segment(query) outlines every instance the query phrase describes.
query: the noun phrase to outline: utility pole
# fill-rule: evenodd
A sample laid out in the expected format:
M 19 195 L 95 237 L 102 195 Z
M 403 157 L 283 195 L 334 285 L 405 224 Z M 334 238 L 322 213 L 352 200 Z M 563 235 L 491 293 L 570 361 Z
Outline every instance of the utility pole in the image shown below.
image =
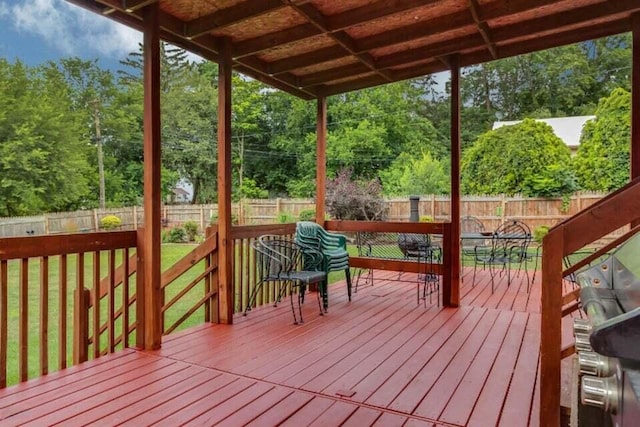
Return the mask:
M 99 111 L 99 101 L 95 98 L 91 103 L 93 107 L 93 116 L 95 128 L 95 135 L 96 141 L 98 162 L 99 178 L 99 205 L 100 209 L 105 209 L 106 202 L 105 189 L 105 180 L 103 158 L 102 142 Z

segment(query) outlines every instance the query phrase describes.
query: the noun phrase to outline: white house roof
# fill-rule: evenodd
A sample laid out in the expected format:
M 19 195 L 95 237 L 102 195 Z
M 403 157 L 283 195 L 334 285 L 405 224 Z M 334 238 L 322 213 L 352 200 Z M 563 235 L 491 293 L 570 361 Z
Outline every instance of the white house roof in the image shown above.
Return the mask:
M 574 149 L 580 145 L 580 138 L 584 124 L 589 120 L 594 119 L 596 116 L 575 116 L 573 117 L 552 118 L 544 119 L 534 119 L 537 121 L 543 122 L 551 126 L 555 134 L 564 141 L 567 146 Z M 498 121 L 493 123 L 493 130 L 504 126 L 514 125 L 519 123 L 523 120 L 517 120 L 515 121 Z

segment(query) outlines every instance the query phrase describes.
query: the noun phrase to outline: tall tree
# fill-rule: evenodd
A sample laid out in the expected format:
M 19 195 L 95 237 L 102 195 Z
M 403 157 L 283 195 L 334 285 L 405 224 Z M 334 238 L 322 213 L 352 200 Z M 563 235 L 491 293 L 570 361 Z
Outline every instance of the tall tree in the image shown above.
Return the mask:
M 32 214 L 42 212 L 74 209 L 85 206 L 84 201 L 88 193 L 87 177 L 89 168 L 86 159 L 86 141 L 81 136 L 83 132 L 82 122 L 73 111 L 71 98 L 63 76 L 53 64 L 30 69 L 18 61 L 13 65 L 0 58 L 0 114 L 0 168 L 3 172 L 0 178 L 0 215 L 6 216 Z
M 569 150 L 562 140 L 555 135 L 549 125 L 526 118 L 521 124 L 506 126 L 484 133 L 474 145 L 465 152 L 461 161 L 462 189 L 465 194 L 515 194 L 520 193 L 530 196 L 557 196 L 573 192 L 576 188 L 571 175 L 562 176 L 563 171 L 570 171 L 570 155 Z
M 622 187 L 629 180 L 630 172 L 630 141 L 631 121 L 630 117 L 631 103 L 631 94 L 624 89 L 618 88 L 613 91 L 610 96 L 601 100 L 596 111 L 596 119 L 586 123 L 582 135 L 581 142 L 574 160 L 574 167 L 580 186 L 586 190 L 609 191 Z

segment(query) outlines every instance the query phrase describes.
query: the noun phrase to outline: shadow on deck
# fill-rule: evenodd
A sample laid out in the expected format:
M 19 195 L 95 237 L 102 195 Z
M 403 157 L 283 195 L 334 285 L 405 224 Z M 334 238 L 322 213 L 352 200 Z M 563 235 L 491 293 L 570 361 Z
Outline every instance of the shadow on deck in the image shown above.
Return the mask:
M 473 288 L 468 270 L 461 290 L 462 306 L 456 310 L 416 303 L 416 283 L 398 282 L 396 273 L 375 271 L 375 286 L 361 287 L 351 303 L 346 301 L 346 287 L 341 282 L 331 287 L 329 314 L 319 317 L 314 295 L 309 295 L 304 308 L 305 324 L 294 327 L 288 300 L 277 308 L 265 307 L 238 318 L 235 325 L 202 325 L 165 338 L 162 349 L 156 352 L 127 350 L 0 391 L 0 423 L 4 425 L 45 424 L 84 425 L 94 422 L 100 425 L 240 425 L 399 425 L 517 426 L 538 425 L 537 367 L 540 330 L 540 289 L 539 276 L 528 293 L 522 275 L 507 287 L 503 277 L 491 295 L 488 273 L 481 272 Z M 404 279 L 416 277 L 405 273 Z

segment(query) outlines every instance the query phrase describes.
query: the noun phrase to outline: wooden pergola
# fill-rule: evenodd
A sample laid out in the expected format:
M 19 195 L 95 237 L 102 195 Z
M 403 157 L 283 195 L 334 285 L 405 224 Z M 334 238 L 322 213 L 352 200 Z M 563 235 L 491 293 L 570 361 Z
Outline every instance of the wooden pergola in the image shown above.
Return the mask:
M 450 294 L 445 296 L 445 305 L 458 306 L 460 190 L 460 67 L 624 32 L 633 31 L 632 178 L 640 175 L 640 12 L 639 0 L 342 0 L 67 0 L 72 3 L 144 32 L 144 223 L 144 285 L 145 336 L 145 349 L 159 348 L 162 331 L 159 313 L 161 207 L 160 184 L 160 39 L 165 40 L 219 64 L 218 160 L 219 222 L 218 322 L 232 323 L 231 170 L 231 75 L 234 70 L 306 100 L 317 99 L 317 220 L 324 221 L 325 158 L 327 97 L 333 95 L 443 71 L 451 71 L 451 233 L 453 257 Z M 551 424 L 559 422 L 559 409 L 547 407 L 543 398 L 540 411 Z M 542 396 L 560 394 L 554 383 L 542 381 Z

